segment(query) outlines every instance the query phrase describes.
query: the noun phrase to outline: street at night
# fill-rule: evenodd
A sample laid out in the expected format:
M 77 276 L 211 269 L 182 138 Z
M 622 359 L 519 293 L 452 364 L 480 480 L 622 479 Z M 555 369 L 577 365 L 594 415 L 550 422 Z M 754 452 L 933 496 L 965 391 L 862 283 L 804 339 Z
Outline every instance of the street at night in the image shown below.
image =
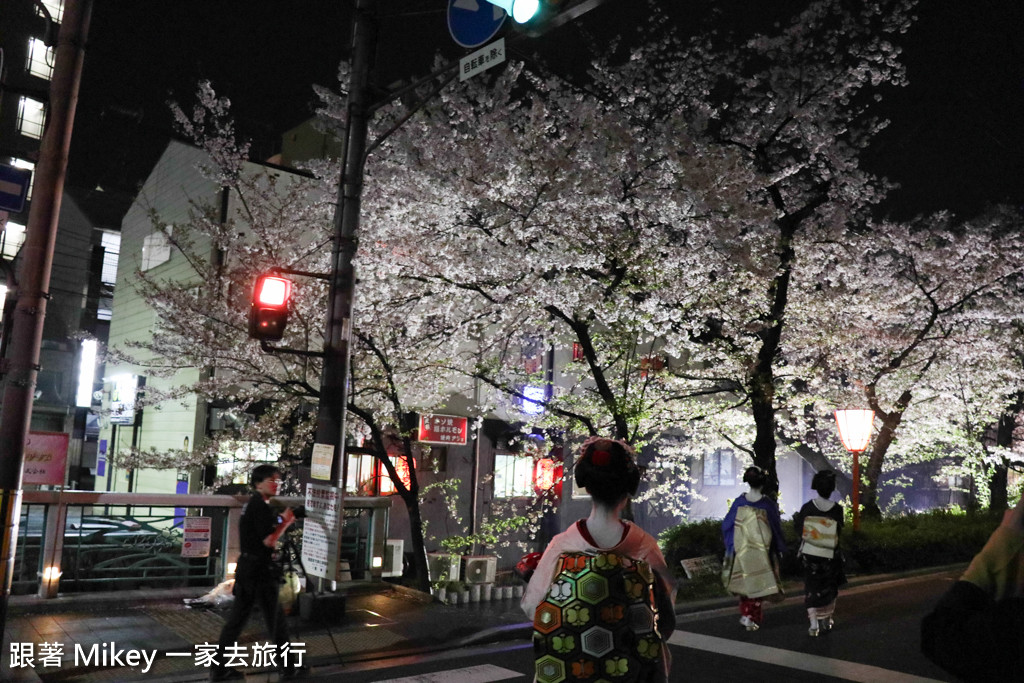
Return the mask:
M 409 0 L 264 1 L 2 0 L 0 25 L 0 679 L 33 683 L 341 680 L 366 683 L 653 683 L 738 681 L 1005 682 L 1024 677 L 1024 151 L 1024 4 L 1019 0 Z

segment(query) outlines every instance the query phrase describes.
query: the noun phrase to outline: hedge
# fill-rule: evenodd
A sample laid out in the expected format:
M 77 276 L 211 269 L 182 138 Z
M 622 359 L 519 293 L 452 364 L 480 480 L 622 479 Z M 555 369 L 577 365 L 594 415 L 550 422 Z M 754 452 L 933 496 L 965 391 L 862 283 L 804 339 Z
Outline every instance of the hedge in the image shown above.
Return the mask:
M 847 564 L 847 572 L 851 574 L 881 573 L 967 562 L 983 547 L 989 536 L 999 523 L 1001 516 L 984 511 L 967 514 L 938 510 L 924 513 L 903 515 L 876 521 L 862 519 L 860 532 L 854 533 L 848 519 L 841 537 L 841 545 Z M 724 550 L 721 535 L 721 520 L 710 520 L 681 524 L 662 532 L 660 540 L 667 562 L 679 576 L 684 576 L 680 564 L 682 559 L 711 555 L 723 556 Z M 800 573 L 796 554 L 799 544 L 792 521 L 783 521 L 783 531 L 788 547 L 782 563 L 783 576 L 796 579 Z

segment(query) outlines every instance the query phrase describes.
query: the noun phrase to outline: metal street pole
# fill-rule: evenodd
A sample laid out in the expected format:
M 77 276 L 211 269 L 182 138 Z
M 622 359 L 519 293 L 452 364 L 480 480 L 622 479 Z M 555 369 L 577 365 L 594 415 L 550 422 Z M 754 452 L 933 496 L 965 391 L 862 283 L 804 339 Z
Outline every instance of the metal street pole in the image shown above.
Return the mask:
M 50 90 L 48 119 L 42 140 L 22 258 L 0 417 L 0 571 L 3 593 L 0 603 L 0 642 L 3 637 L 12 582 L 20 509 L 24 446 L 29 430 L 35 386 L 39 370 L 40 351 L 52 263 L 68 156 L 91 12 L 92 0 L 66 0 Z
M 346 139 L 339 186 L 339 195 L 334 217 L 335 232 L 332 256 L 331 281 L 317 421 L 316 442 L 335 446 L 330 480 L 344 492 L 347 471 L 344 440 L 351 344 L 353 294 L 355 278 L 352 262 L 356 252 L 369 117 L 368 78 L 375 34 L 374 0 L 357 0 L 353 21 L 351 72 L 347 103 Z

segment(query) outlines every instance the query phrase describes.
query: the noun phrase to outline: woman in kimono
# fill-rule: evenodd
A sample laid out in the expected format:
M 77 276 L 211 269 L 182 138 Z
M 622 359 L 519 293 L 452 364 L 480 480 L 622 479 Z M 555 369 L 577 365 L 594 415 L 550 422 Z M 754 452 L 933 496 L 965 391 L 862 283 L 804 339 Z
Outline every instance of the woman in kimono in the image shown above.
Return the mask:
M 812 488 L 819 495 L 809 501 L 793 516 L 797 537 L 802 539 L 799 554 L 804 574 L 805 588 L 805 604 L 810 622 L 809 635 L 813 637 L 831 630 L 838 589 L 847 582 L 839 549 L 839 537 L 843 524 L 843 507 L 829 498 L 835 489 L 836 474 L 828 469 L 816 473 L 812 480 Z
M 723 538 L 726 549 L 726 565 L 732 564 L 726 589 L 739 596 L 740 624 L 749 631 L 757 630 L 763 622 L 763 598 L 781 592 L 777 574 L 778 559 L 785 550 L 779 510 L 775 501 L 763 495 L 762 490 L 767 480 L 767 473 L 754 465 L 745 470 L 743 480 L 749 487 L 749 491 L 736 498 L 722 523 Z
M 534 646 L 538 680 L 549 680 L 570 671 L 574 678 L 611 677 L 648 683 L 668 683 L 671 663 L 670 654 L 664 644 L 675 629 L 675 580 L 655 539 L 638 526 L 620 517 L 628 501 L 637 491 L 641 476 L 632 447 L 624 441 L 597 437 L 585 441 L 574 467 L 576 485 L 587 490 L 592 502 L 590 514 L 551 539 L 531 577 L 520 606 L 535 624 Z M 603 599 L 589 598 L 586 605 L 571 597 L 586 585 L 593 586 L 597 574 L 608 579 Z M 589 650 L 587 630 L 597 627 L 604 637 L 611 636 L 610 651 L 596 653 Z

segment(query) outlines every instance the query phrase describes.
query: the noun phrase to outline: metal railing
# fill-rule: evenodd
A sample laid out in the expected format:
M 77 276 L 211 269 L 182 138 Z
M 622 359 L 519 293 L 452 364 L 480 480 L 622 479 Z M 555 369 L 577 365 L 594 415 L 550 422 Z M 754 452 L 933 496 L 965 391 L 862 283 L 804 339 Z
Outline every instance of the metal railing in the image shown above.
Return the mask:
M 11 593 L 22 594 L 35 592 L 44 597 L 55 597 L 58 589 L 65 592 L 153 587 L 211 586 L 230 576 L 229 570 L 239 555 L 238 522 L 247 496 L 85 492 L 81 491 L 27 491 L 23 493 Z M 365 580 L 379 579 L 381 571 L 374 560 L 384 555 L 390 498 L 349 497 L 345 499 L 345 520 L 341 540 L 341 557 L 348 561 L 354 579 Z M 211 518 L 210 552 L 206 557 L 190 557 L 182 552 L 184 518 L 197 516 Z M 295 508 L 303 503 L 300 497 L 282 497 L 279 502 Z

